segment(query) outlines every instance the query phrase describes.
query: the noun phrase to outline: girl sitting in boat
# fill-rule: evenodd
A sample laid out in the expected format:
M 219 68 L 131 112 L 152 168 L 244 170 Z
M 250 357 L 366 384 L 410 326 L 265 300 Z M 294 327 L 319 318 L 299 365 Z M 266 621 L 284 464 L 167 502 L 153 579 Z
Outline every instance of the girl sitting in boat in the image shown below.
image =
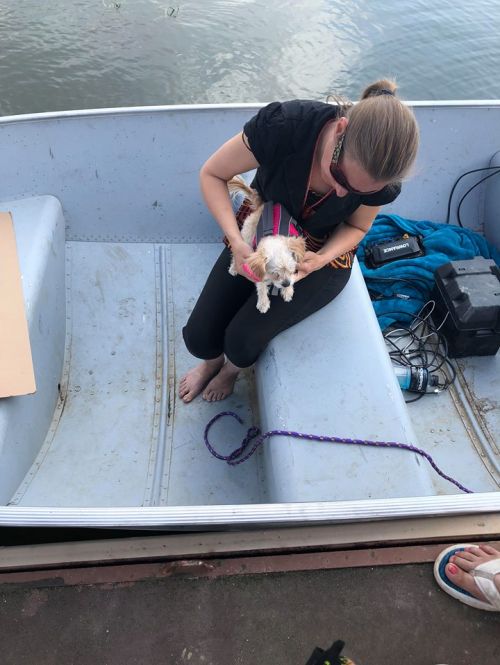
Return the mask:
M 401 190 L 401 180 L 408 175 L 418 150 L 419 132 L 414 114 L 396 95 L 396 85 L 390 80 L 380 80 L 367 87 L 357 105 L 337 99 L 335 104 L 300 100 L 268 104 L 245 124 L 242 132 L 230 139 L 207 160 L 200 172 L 201 189 L 208 208 L 224 232 L 227 245 L 216 262 L 183 331 L 184 340 L 188 350 L 203 361 L 181 378 L 179 395 L 186 404 L 199 394 L 209 401 L 223 400 L 231 393 L 240 370 L 251 366 L 272 338 L 332 301 L 348 283 L 356 248 L 370 228 L 382 205 L 395 201 Z M 296 221 L 306 241 L 307 251 L 296 276 L 293 299 L 288 303 L 277 297 L 265 315 L 256 309 L 256 290 L 250 274 L 243 267 L 253 250 L 241 237 L 240 228 L 249 209 L 244 202 L 235 216 L 226 184 L 233 176 L 253 170 L 257 171 L 252 184 L 263 200 L 281 203 Z M 235 262 L 237 277 L 230 276 L 231 252 Z

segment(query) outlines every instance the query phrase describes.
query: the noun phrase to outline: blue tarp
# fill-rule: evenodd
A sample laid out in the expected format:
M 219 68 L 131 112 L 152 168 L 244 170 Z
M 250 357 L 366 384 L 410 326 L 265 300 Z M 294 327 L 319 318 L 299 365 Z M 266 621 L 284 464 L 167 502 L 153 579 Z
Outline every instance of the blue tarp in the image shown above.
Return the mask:
M 382 330 L 396 322 L 406 323 L 411 321 L 429 299 L 434 282 L 434 272 L 438 267 L 451 261 L 471 259 L 477 256 L 493 259 L 500 266 L 500 252 L 477 233 L 462 227 L 429 221 L 416 221 L 402 218 L 396 215 L 378 215 L 371 229 L 360 245 L 357 255 L 364 278 L 370 291 L 382 295 L 381 299 L 372 301 Z M 425 252 L 424 256 L 414 258 L 397 260 L 375 269 L 367 268 L 364 261 L 366 245 L 375 242 L 380 242 L 401 236 L 405 233 L 421 236 Z M 386 282 L 377 278 L 382 278 L 390 280 Z

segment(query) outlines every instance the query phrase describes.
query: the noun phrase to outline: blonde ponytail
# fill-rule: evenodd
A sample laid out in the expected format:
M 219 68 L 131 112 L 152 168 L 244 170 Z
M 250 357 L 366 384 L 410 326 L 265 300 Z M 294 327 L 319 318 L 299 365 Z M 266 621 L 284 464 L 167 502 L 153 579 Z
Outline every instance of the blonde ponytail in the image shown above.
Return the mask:
M 375 180 L 397 181 L 403 179 L 408 173 L 416 158 L 419 142 L 419 130 L 414 114 L 396 95 L 397 85 L 393 80 L 383 79 L 371 84 L 364 90 L 358 103 L 347 111 L 349 121 L 345 135 L 344 150 L 354 160 Z
M 360 99 L 363 100 L 373 96 L 378 96 L 382 94 L 387 94 L 391 95 L 396 96 L 397 86 L 395 82 L 391 80 L 387 79 L 383 79 L 369 85 L 363 92 Z

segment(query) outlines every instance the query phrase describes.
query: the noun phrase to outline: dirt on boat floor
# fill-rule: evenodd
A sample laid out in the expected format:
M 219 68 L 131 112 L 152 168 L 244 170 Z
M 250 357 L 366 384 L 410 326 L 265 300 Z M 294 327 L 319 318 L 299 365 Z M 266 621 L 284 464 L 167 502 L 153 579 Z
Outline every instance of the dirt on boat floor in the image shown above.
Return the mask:
M 324 568 L 290 572 L 251 572 L 255 556 L 247 566 L 240 558 L 203 562 L 177 562 L 69 569 L 0 575 L 0 649 L 2 665 L 241 665 L 305 665 L 316 646 L 326 649 L 336 638 L 346 641 L 344 653 L 360 665 L 498 665 L 500 661 L 500 613 L 478 611 L 454 600 L 436 586 L 430 563 Z

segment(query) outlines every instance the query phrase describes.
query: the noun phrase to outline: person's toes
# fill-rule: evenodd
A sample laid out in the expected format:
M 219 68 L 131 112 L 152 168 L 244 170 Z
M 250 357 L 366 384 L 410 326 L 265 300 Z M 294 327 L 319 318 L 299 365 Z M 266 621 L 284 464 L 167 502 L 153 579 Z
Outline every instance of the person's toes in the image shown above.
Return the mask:
M 186 387 L 184 390 L 179 393 L 180 396 L 183 401 L 190 401 L 192 398 L 191 390 L 190 389 Z
M 464 590 L 469 591 L 469 578 L 473 579 L 470 574 L 463 570 L 453 563 L 448 563 L 445 568 L 446 575 L 448 576 L 449 580 L 453 582 L 457 586 Z
M 445 568 L 446 575 L 451 582 L 460 588 L 468 592 L 477 599 L 485 601 L 486 599 L 477 586 L 472 575 L 453 563 L 448 563 Z
M 477 563 L 477 557 L 469 552 L 464 551 L 460 551 L 455 553 L 451 558 L 450 556 L 450 561 L 456 563 L 460 567 L 468 571 L 475 567 Z
M 481 557 L 483 556 L 483 552 L 481 550 L 478 546 L 471 546 L 466 548 L 465 547 L 465 551 L 470 554 L 477 558 L 477 557 Z
M 497 550 L 493 547 L 489 545 L 485 544 L 481 544 L 482 545 L 479 545 L 480 549 L 481 549 L 488 554 L 500 558 L 500 551 Z
M 186 394 L 190 392 L 191 389 L 190 385 L 189 378 L 186 374 L 184 377 L 182 377 L 179 383 L 179 394 L 181 397 Z
M 460 569 L 464 571 L 468 572 L 476 567 L 476 563 L 468 559 L 458 555 L 463 553 L 458 553 L 449 558 L 450 563 L 455 564 Z
M 215 388 L 211 388 L 213 389 L 206 390 L 202 397 L 207 401 L 213 402 L 220 401 L 227 396 L 225 391 Z

